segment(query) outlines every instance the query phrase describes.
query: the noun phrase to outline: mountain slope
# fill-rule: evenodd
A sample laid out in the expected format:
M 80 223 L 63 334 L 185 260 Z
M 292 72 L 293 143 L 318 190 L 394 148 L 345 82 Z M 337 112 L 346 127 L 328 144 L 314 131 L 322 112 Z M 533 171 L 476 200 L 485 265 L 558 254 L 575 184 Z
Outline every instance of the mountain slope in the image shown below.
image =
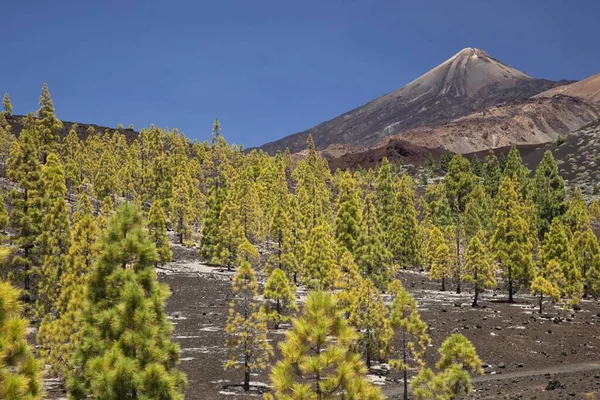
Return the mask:
M 262 148 L 270 153 L 289 147 L 291 152 L 297 152 L 304 148 L 308 134 L 312 134 L 317 148 L 321 149 L 336 143 L 370 146 L 387 136 L 412 128 L 443 123 L 489 106 L 518 99 L 524 99 L 561 84 L 556 82 L 533 78 L 524 73 L 502 63 L 480 49 L 466 48 L 430 71 L 403 87 L 333 119 L 307 130 L 264 145 Z
M 561 174 L 571 185 L 580 187 L 584 194 L 590 195 L 594 193 L 594 187 L 600 184 L 600 119 L 594 123 L 589 124 L 566 137 L 564 142 L 559 147 L 554 143 L 549 143 L 539 146 L 534 150 L 523 156 L 523 162 L 531 169 L 535 168 L 541 160 L 545 151 L 551 150 L 556 160 Z
M 579 98 L 593 102 L 600 103 L 600 73 L 599 73 L 580 81 L 567 85 L 559 86 L 539 94 L 535 97 L 550 97 L 557 94 L 561 94 Z
M 600 118 L 600 106 L 573 97 L 557 95 L 551 98 L 524 99 L 488 108 L 453 120 L 447 123 L 429 127 L 421 127 L 408 130 L 393 136 L 418 146 L 444 148 L 457 153 L 470 153 L 503 146 L 529 144 L 544 143 L 552 141 Z

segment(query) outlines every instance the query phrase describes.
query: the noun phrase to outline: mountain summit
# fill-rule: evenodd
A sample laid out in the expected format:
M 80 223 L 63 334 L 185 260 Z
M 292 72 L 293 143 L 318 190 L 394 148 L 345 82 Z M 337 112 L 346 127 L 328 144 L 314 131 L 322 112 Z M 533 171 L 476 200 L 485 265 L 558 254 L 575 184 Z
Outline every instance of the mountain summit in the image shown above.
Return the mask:
M 322 149 L 332 144 L 346 144 L 371 146 L 388 136 L 400 133 L 408 129 L 439 124 L 487 107 L 509 101 L 527 98 L 543 91 L 565 83 L 534 78 L 499 61 L 481 49 L 465 48 L 425 74 L 401 88 L 348 112 L 305 131 L 291 135 L 277 141 L 265 144 L 262 148 L 272 154 L 287 147 L 294 153 L 304 149 L 308 134 L 312 134 L 316 147 Z

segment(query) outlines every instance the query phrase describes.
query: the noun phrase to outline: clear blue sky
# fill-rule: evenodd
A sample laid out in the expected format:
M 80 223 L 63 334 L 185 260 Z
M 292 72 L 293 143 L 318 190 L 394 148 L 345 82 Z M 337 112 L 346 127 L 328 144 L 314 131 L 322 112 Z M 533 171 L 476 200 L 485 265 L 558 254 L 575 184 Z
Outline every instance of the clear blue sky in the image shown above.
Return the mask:
M 581 79 L 600 72 L 599 30 L 600 0 L 409 1 L 263 0 L 164 1 L 146 0 L 61 1 L 5 0 L 0 7 L 2 24 L 0 91 L 10 93 L 16 114 L 36 110 L 41 83 L 48 82 L 60 119 L 112 126 L 133 123 L 137 128 L 154 124 L 163 127 L 177 127 L 189 137 L 204 140 L 209 138 L 213 119 L 219 116 L 226 139 L 250 147 L 304 130 L 406 84 L 465 47 L 479 47 L 500 60 L 531 75 L 551 79 Z

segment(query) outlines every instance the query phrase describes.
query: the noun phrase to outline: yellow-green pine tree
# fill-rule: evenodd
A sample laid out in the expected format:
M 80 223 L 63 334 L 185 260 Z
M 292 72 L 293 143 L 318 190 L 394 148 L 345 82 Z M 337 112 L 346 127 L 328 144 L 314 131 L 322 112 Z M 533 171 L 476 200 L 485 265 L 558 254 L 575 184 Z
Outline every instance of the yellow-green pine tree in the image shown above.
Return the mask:
M 31 348 L 26 339 L 26 331 L 28 323 L 21 316 L 23 308 L 19 301 L 20 292 L 8 283 L 0 280 L 0 396 L 4 399 L 38 400 L 43 398 L 42 367 L 34 357 Z
M 66 260 L 66 265 L 58 283 L 59 295 L 56 305 L 56 313 L 55 318 L 45 318 L 42 322 L 37 337 L 37 341 L 40 346 L 40 353 L 45 362 L 49 364 L 53 372 L 63 377 L 68 373 L 70 369 L 75 368 L 73 357 L 76 348 L 81 339 L 79 331 L 79 318 L 85 302 L 88 279 L 98 254 L 98 248 L 96 244 L 99 232 L 90 207 L 82 207 L 79 217 L 74 223 L 71 242 Z M 85 193 L 82 198 L 87 200 Z
M 293 320 L 293 328 L 287 334 L 285 342 L 279 344 L 284 358 L 273 367 L 270 377 L 274 393 L 267 395 L 267 399 L 287 400 L 300 399 L 325 399 L 346 398 L 368 400 L 378 400 L 383 398 L 378 388 L 374 387 L 365 377 L 367 370 L 359 355 L 352 351 L 357 341 L 358 337 L 337 308 L 332 295 L 326 292 L 311 292 L 308 296 L 302 317 Z
M 538 271 L 531 285 L 531 291 L 534 295 L 539 293 L 539 313 L 543 314 L 543 300 L 545 294 L 550 297 L 556 302 L 560 301 L 562 287 L 564 284 L 564 277 L 562 269 L 559 263 L 553 259 L 541 268 Z
M 171 223 L 174 225 L 179 244 L 183 244 L 190 241 L 192 232 L 191 231 L 190 221 L 191 209 L 191 188 L 192 182 L 185 164 L 179 165 L 173 184 L 173 198 L 171 210 Z
M 59 131 L 62 127 L 62 123 L 55 115 L 55 110 L 47 84 L 45 82 L 42 87 L 41 93 L 39 101 L 40 107 L 37 113 L 38 118 L 36 122 L 38 129 L 38 134 L 39 142 L 41 147 L 42 163 L 45 164 L 49 154 L 57 151 L 57 147 L 59 143 Z
M 429 273 L 432 280 L 441 280 L 441 290 L 446 291 L 446 281 L 452 277 L 453 267 L 452 259 L 449 248 L 445 241 L 444 241 L 435 248 L 431 266 Z
M 360 285 L 363 279 L 353 256 L 349 251 L 345 251 L 342 256 L 340 262 L 338 278 L 334 286 L 335 290 L 334 295 L 338 308 L 345 316 L 349 315 L 351 305 L 354 300 L 355 288 Z
M 394 182 L 394 176 L 391 169 L 391 166 L 387 158 L 384 157 L 376 175 L 375 182 L 375 189 L 377 216 L 385 236 L 385 244 L 389 250 L 390 242 L 389 234 L 391 231 L 391 225 L 398 209 L 397 203 L 396 186 Z
M 80 341 L 77 346 L 74 361 L 79 368 L 70 369 L 67 383 L 68 395 L 75 399 L 85 399 L 90 397 L 102 399 L 148 398 L 182 399 L 186 381 L 185 375 L 176 368 L 179 358 L 179 347 L 171 339 L 172 327 L 164 310 L 164 303 L 169 294 L 168 287 L 158 282 L 154 268 L 157 256 L 154 245 L 147 235 L 141 214 L 132 204 L 122 204 L 109 221 L 108 227 L 99 240 L 99 255 L 87 284 L 86 297 L 80 319 Z
M 268 321 L 272 323 L 275 329 L 278 329 L 280 324 L 289 320 L 290 318 L 289 314 L 297 310 L 295 295 L 293 290 L 285 273 L 280 268 L 275 268 L 271 273 L 265 287 L 263 295 L 265 302 L 263 306 L 263 310 Z
M 148 227 L 149 235 L 156 248 L 158 257 L 157 264 L 164 264 L 172 260 L 172 253 L 167 233 L 167 226 L 166 221 L 160 201 L 156 201 L 151 207 L 148 216 Z
M 372 363 L 373 358 L 380 360 L 384 358 L 388 353 L 392 332 L 388 317 L 388 310 L 384 303 L 380 292 L 369 278 L 366 278 L 357 283 L 352 291 L 352 300 L 348 310 L 349 312 L 348 323 L 360 333 L 357 343 L 357 348 L 363 353 L 367 367 L 370 368 Z
M 493 199 L 497 194 L 501 179 L 502 175 L 499 162 L 493 150 L 490 150 L 488 156 L 486 156 L 485 161 L 483 167 L 483 187 L 486 193 L 489 197 Z
M 337 211 L 335 221 L 335 239 L 340 252 L 347 250 L 353 253 L 356 249 L 360 228 L 361 218 L 360 193 L 356 181 L 348 171 L 345 171 L 340 182 L 339 193 L 336 202 L 336 207 Z
M 255 298 L 259 294 L 255 274 L 248 262 L 242 262 L 236 273 L 233 282 L 234 299 L 231 301 L 226 326 L 227 339 L 226 344 L 228 352 L 225 369 L 234 368 L 244 370 L 244 380 L 243 387 L 246 392 L 250 389 L 250 377 L 252 372 L 266 368 L 269 357 L 274 353 L 267 339 L 267 327 L 265 314 L 261 312 Z
M 219 235 L 220 229 L 219 224 L 219 220 L 227 194 L 226 189 L 216 180 L 215 183 L 210 186 L 207 199 L 207 209 L 204 217 L 200 253 L 201 257 L 209 261 L 213 259 L 217 253 L 217 245 L 219 241 Z
M 478 297 L 481 290 L 488 287 L 493 287 L 496 283 L 495 272 L 495 268 L 488 250 L 482 240 L 485 240 L 483 233 L 472 237 L 466 250 L 466 259 L 464 268 L 462 272 L 462 278 L 465 282 L 472 283 L 475 291 L 472 306 L 477 308 L 478 304 Z
M 495 230 L 491 240 L 491 248 L 503 271 L 504 277 L 508 282 L 509 302 L 514 302 L 513 296 L 516 282 L 521 281 L 527 282 L 531 277 L 533 262 L 532 255 L 533 251 L 534 231 L 529 218 L 530 211 L 523 201 L 519 187 L 519 180 L 504 177 L 500 185 L 496 200 L 496 212 L 494 220 Z
M 552 260 L 556 260 L 562 269 L 564 278 L 563 286 L 561 289 L 562 294 L 571 297 L 575 302 L 583 295 L 583 282 L 580 269 L 577 266 L 577 262 L 573 252 L 572 243 L 567 232 L 566 228 L 559 218 L 555 218 L 552 222 L 544 238 L 545 239 L 540 254 L 540 261 L 541 265 L 546 265 Z
M 392 277 L 394 271 L 391 264 L 391 255 L 384 244 L 382 231 L 378 219 L 374 201 L 376 199 L 372 193 L 366 197 L 362 213 L 362 218 L 361 231 L 358 244 L 356 251 L 356 261 L 363 276 L 371 279 L 380 290 L 385 290 Z
M 403 376 L 404 392 L 404 399 L 408 399 L 408 371 L 412 368 L 418 368 L 422 367 L 424 363 L 423 359 L 426 348 L 430 345 L 431 340 L 427 332 L 428 326 L 421 318 L 417 308 L 417 302 L 402 285 L 399 281 L 395 280 L 390 286 L 394 286 L 394 290 L 390 293 L 394 296 L 391 306 L 391 313 L 390 318 L 392 327 L 395 335 L 399 336 L 400 342 L 400 347 L 393 350 L 393 355 L 399 355 L 400 358 L 390 360 L 390 365 L 402 372 Z
M 416 399 L 422 400 L 439 399 L 454 399 L 468 394 L 472 391 L 472 387 L 470 373 L 482 374 L 481 362 L 472 343 L 461 334 L 453 334 L 446 339 L 438 350 L 440 357 L 438 363 L 436 364 L 437 372 L 427 367 L 421 369 L 418 374 L 411 382 L 411 387 L 413 395 Z
M 8 117 L 12 116 L 12 111 L 13 109 L 11 101 L 9 96 L 6 92 L 3 97 L 2 106 L 3 104 L 3 114 Z
M 69 213 L 66 197 L 67 192 L 64 174 L 60 161 L 54 153 L 49 153 L 46 163 L 42 168 L 42 185 L 44 193 L 42 203 L 42 232 L 40 238 L 41 267 L 39 271 L 39 279 L 37 291 L 37 310 L 42 317 L 55 309 L 55 303 L 60 293 L 56 288 L 56 284 L 59 280 L 65 267 L 66 257 L 70 244 L 71 239 Z
M 303 281 L 306 286 L 312 289 L 317 289 L 326 290 L 332 288 L 338 276 L 338 271 L 336 261 L 335 249 L 332 245 L 332 237 L 330 227 L 324 223 L 314 227 L 311 231 L 306 244 L 302 274 Z
M 42 198 L 41 187 L 41 170 L 36 146 L 30 129 L 23 129 L 18 140 L 13 142 L 8 161 L 8 177 L 17 184 L 17 188 L 9 191 L 9 198 L 12 209 L 10 217 L 10 225 L 15 233 L 11 243 L 21 251 L 12 258 L 12 266 L 16 268 L 20 280 L 24 282 L 24 287 L 26 291 L 32 290 L 31 268 L 38 264 L 39 259 L 36 249 L 37 240 L 42 228 L 42 216 L 40 212 Z
M 396 202 L 397 208 L 391 218 L 390 230 L 387 235 L 390 237 L 390 245 L 395 262 L 404 268 L 417 266 L 420 262 L 419 258 L 420 254 L 418 250 L 418 225 L 414 199 L 414 183 L 408 175 L 404 174 L 399 178 L 397 186 L 397 195 Z
M 562 216 L 566 210 L 565 197 L 566 199 L 565 183 L 558 171 L 558 166 L 552 154 L 552 151 L 547 150 L 544 154 L 543 158 L 535 172 L 534 178 L 531 182 L 531 188 L 530 193 L 532 202 L 534 206 L 536 226 L 540 241 L 544 238 L 549 229 L 551 224 L 554 219 Z

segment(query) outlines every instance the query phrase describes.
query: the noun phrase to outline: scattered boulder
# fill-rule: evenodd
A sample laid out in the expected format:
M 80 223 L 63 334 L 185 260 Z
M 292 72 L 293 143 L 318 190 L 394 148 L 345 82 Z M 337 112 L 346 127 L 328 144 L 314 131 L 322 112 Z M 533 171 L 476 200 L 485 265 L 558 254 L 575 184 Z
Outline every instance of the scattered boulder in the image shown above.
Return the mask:
M 547 385 L 545 390 L 548 391 L 559 389 L 564 389 L 566 386 L 563 384 L 557 379 L 552 379 Z

